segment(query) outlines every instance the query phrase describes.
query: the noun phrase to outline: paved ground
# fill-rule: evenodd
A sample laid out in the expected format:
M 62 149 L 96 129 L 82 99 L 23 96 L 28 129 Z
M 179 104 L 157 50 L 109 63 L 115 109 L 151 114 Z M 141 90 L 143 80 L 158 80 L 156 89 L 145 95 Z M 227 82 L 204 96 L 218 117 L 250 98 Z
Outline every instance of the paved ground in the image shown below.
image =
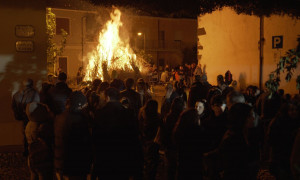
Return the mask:
M 24 158 L 22 153 L 20 152 L 4 152 L 0 153 L 0 179 L 3 180 L 28 180 L 30 179 L 30 175 L 28 167 L 26 158 Z
M 23 156 L 21 152 L 7 152 L 3 153 L 0 153 L 0 179 L 3 180 L 28 180 L 30 179 L 30 175 L 29 170 L 27 166 L 27 161 Z M 164 160 L 164 158 L 162 158 L 159 165 L 156 180 L 163 180 L 167 179 L 166 172 L 166 164 Z M 274 180 L 276 179 L 272 176 L 271 176 L 267 169 L 261 169 L 258 176 L 257 180 Z

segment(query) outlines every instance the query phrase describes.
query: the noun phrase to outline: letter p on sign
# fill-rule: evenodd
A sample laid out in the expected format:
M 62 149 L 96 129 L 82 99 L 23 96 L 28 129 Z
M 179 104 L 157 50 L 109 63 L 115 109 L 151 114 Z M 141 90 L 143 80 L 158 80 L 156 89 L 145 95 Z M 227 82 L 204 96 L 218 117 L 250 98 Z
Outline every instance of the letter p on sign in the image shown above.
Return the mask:
M 283 36 L 272 36 L 272 48 L 274 49 L 283 48 Z

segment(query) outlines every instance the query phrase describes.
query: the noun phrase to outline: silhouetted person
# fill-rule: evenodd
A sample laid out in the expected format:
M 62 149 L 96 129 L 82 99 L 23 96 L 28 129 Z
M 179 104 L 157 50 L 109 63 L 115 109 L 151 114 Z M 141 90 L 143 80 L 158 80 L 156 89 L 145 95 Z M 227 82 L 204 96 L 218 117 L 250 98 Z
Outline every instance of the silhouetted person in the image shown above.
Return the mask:
M 300 109 L 298 104 L 294 102 L 295 103 L 288 103 L 282 106 L 279 112 L 274 119 L 270 122 L 269 126 L 268 137 L 267 139 L 271 148 L 271 172 L 275 175 L 277 179 L 281 180 L 282 179 L 291 179 L 292 177 L 290 166 L 290 160 L 291 154 L 297 131 L 300 126 Z
M 166 93 L 162 100 L 161 111 L 161 116 L 163 120 L 170 111 L 172 102 L 175 98 L 179 96 L 179 95 L 175 90 L 173 87 L 174 86 L 170 83 L 168 83 L 165 88 L 166 89 Z
M 218 147 L 222 139 L 222 138 L 227 130 L 228 126 L 228 122 L 226 114 L 224 111 L 226 106 L 224 98 L 220 95 L 215 95 L 211 100 L 210 105 L 211 107 L 211 111 L 209 116 L 206 120 L 205 118 L 203 123 L 207 131 L 208 137 L 210 140 L 210 150 L 212 150 Z
M 298 129 L 297 135 L 295 139 L 295 141 L 293 147 L 292 154 L 290 160 L 291 158 L 291 169 L 293 174 L 293 178 L 296 179 L 300 179 L 300 129 Z
M 31 175 L 32 180 L 53 180 L 53 150 L 54 138 L 53 123 L 54 123 L 52 114 L 46 105 L 34 102 L 27 105 L 26 111 L 29 121 L 27 125 L 25 130 L 26 138 L 28 142 L 29 154 L 28 163 Z
M 219 149 L 223 163 L 224 172 L 223 179 L 256 179 L 257 174 L 258 170 L 258 157 L 254 157 L 256 151 L 251 147 L 251 143 L 249 143 L 249 137 L 248 133 L 249 128 L 254 128 L 254 122 L 253 111 L 250 106 L 243 103 L 237 103 L 231 107 L 228 115 L 231 122 L 229 129 L 224 136 L 222 141 L 218 149 Z
M 156 176 L 157 169 L 159 161 L 159 145 L 153 141 L 156 136 L 158 131 L 158 129 L 161 124 L 161 120 L 160 115 L 158 112 L 158 105 L 157 101 L 153 100 L 149 100 L 145 105 L 145 106 L 141 108 L 139 115 L 139 123 L 142 140 L 144 152 L 145 172 L 145 177 L 144 179 L 154 180 Z
M 222 141 L 217 149 L 213 151 L 206 154 L 206 157 L 216 157 L 215 163 L 212 167 L 219 165 L 219 169 L 211 175 L 215 176 L 218 175 L 222 172 L 222 176 L 221 179 L 228 180 L 239 179 L 252 180 L 256 180 L 258 169 L 258 157 L 255 158 L 256 152 L 251 145 L 248 140 L 248 129 L 254 127 L 254 121 L 253 112 L 252 108 L 248 105 L 243 103 L 235 103 L 229 111 L 229 117 L 231 123 L 222 140 Z
M 69 97 L 72 91 L 68 86 L 66 83 L 67 77 L 67 75 L 63 72 L 61 72 L 58 77 L 58 81 L 55 86 L 50 89 L 49 92 L 48 91 L 50 101 L 48 105 L 51 111 L 56 115 L 60 114 L 65 111 L 66 102 Z
M 128 98 L 130 106 L 134 111 L 137 118 L 139 111 L 139 110 L 142 106 L 140 96 L 141 95 L 134 90 L 133 91 L 134 84 L 134 80 L 132 78 L 128 78 L 125 83 L 126 89 L 120 93 L 120 98 L 124 97 Z
M 176 176 L 177 168 L 177 149 L 174 142 L 173 137 L 173 131 L 176 124 L 178 120 L 180 115 L 184 108 L 184 103 L 182 99 L 183 98 L 178 97 L 173 100 L 170 111 L 164 120 L 163 124 L 161 127 L 161 140 L 162 144 L 165 149 L 166 156 L 167 162 L 167 172 L 168 180 L 174 180 Z
M 98 107 L 100 103 L 100 98 L 98 94 L 97 95 L 97 91 L 102 82 L 100 79 L 94 79 L 92 83 L 92 85 L 90 89 L 86 92 L 86 96 L 88 103 L 88 111 L 89 109 L 90 114 L 94 114 L 95 111 Z
M 140 95 L 141 105 L 144 106 L 148 101 L 152 99 L 152 98 L 151 94 L 147 91 L 146 83 L 142 80 L 144 79 L 139 79 L 137 83 L 137 91 Z
M 231 92 L 227 94 L 226 99 L 226 104 L 229 111 L 230 109 L 234 104 L 239 103 L 245 103 L 245 98 L 243 94 L 237 91 L 231 91 Z
M 204 99 L 206 99 L 208 93 L 209 87 L 204 85 L 201 81 L 201 77 L 200 75 L 196 75 L 195 77 L 195 81 L 192 85 L 190 89 L 188 100 L 188 107 L 193 108 L 195 105 L 196 101 Z
M 12 102 L 12 108 L 14 115 L 15 119 L 23 122 L 23 130 L 25 130 L 25 128 L 28 122 L 28 118 L 25 111 L 27 104 L 31 103 L 32 102 L 40 102 L 40 99 L 39 94 L 35 88 L 33 86 L 33 81 L 32 79 L 28 79 L 24 81 L 23 80 L 24 89 L 21 90 L 17 92 L 13 95 Z M 26 156 L 28 155 L 28 146 L 26 138 L 24 133 L 24 151 L 23 155 Z
M 138 122 L 132 111 L 127 110 L 119 101 L 119 91 L 116 89 L 111 87 L 105 90 L 106 104 L 104 107 L 96 111 L 95 116 L 95 126 L 93 130 L 93 137 L 95 148 L 95 165 L 94 169 L 96 176 L 103 180 L 110 179 L 127 179 L 132 176 L 135 178 L 142 178 L 143 157 L 141 144 L 138 135 Z
M 87 106 L 87 100 L 83 93 L 79 91 L 74 91 L 70 96 L 67 101 L 66 110 L 61 114 L 57 116 L 54 123 L 55 137 L 55 156 L 54 160 L 56 172 L 56 175 L 61 178 L 64 176 L 69 178 L 86 179 L 87 175 L 90 171 L 92 158 L 92 140 L 88 125 L 88 117 L 84 112 L 84 110 Z
M 203 173 L 202 175 L 203 167 L 202 163 L 203 159 L 203 153 L 207 151 L 206 147 L 209 140 L 206 138 L 204 127 L 202 126 L 196 109 L 192 108 L 182 112 L 182 113 L 175 127 L 174 132 L 174 136 L 178 150 L 178 180 L 183 180 L 190 179 L 188 180 L 199 179 L 203 179 Z

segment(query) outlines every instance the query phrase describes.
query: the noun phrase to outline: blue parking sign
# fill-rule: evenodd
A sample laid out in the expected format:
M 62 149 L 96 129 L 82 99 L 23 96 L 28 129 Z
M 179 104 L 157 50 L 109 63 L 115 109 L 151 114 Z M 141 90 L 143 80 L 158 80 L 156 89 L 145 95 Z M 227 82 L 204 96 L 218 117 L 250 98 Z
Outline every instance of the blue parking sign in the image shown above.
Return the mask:
M 272 36 L 272 49 L 284 48 L 283 47 L 283 36 Z

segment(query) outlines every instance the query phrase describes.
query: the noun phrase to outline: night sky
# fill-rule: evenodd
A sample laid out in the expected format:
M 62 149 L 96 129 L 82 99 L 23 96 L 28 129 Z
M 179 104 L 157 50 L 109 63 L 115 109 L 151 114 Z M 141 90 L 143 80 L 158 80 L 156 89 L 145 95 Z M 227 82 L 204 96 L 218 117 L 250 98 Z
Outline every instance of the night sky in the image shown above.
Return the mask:
M 58 0 L 47 0 L 47 5 L 52 7 L 56 6 L 68 8 L 79 9 L 83 8 L 88 4 L 111 7 L 112 6 L 118 6 L 127 7 L 135 10 L 137 14 L 144 15 L 167 17 L 180 18 L 196 18 L 200 14 L 209 13 L 213 11 L 221 8 L 225 6 L 229 6 L 234 8 L 238 13 L 243 13 L 253 15 L 264 15 L 268 16 L 272 14 L 288 14 L 295 17 L 300 17 L 300 0 Z

